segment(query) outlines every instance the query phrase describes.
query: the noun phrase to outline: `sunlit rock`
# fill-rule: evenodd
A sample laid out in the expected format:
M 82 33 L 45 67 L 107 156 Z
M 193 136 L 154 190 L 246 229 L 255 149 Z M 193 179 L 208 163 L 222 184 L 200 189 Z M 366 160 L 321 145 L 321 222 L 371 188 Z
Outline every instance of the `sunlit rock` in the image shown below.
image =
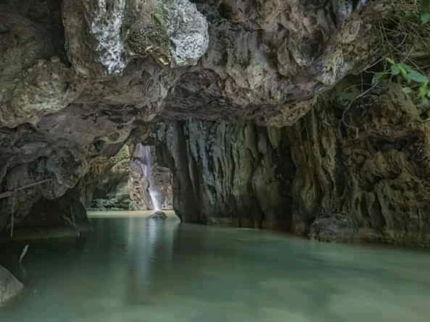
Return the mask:
M 160 0 L 166 2 L 167 20 L 167 31 L 170 41 L 170 50 L 173 66 L 179 66 L 196 65 L 197 61 L 202 57 L 208 48 L 209 42 L 208 24 L 205 17 L 197 10 L 196 5 L 188 0 Z

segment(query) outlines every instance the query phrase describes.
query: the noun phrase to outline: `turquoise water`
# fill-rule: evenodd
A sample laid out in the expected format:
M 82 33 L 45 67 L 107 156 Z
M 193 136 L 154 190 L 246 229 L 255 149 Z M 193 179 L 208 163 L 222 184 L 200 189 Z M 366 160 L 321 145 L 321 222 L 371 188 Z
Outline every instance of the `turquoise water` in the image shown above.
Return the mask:
M 17 301 L 0 313 L 0 321 L 35 322 L 90 322 L 194 321 L 209 322 L 240 321 L 318 322 L 357 321 L 430 322 L 430 254 L 409 251 L 314 243 L 261 231 L 217 228 L 180 224 L 176 218 L 170 218 L 166 221 L 156 221 L 145 218 L 133 217 L 129 218 L 92 218 L 95 231 L 88 239 L 83 250 L 71 249 L 56 244 L 32 245 L 25 261 L 30 280 L 25 294 Z

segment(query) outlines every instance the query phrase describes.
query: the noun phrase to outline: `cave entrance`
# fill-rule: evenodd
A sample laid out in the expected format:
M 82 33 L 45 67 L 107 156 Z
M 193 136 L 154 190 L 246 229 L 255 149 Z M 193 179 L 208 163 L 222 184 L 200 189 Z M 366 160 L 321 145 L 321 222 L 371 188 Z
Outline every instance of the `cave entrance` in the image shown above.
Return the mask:
M 146 146 L 140 143 L 125 145 L 114 157 L 99 157 L 92 160 L 90 166 L 90 170 L 80 182 L 81 200 L 90 211 L 152 211 L 157 210 L 164 211 L 173 209 L 172 174 L 169 168 L 161 166 L 157 160 L 154 146 Z
M 157 160 L 155 146 L 147 146 L 139 143 L 131 147 L 131 154 L 130 173 L 128 181 L 128 186 L 132 210 L 144 210 L 161 211 L 173 209 L 173 192 L 172 185 L 173 179 L 172 174 L 169 168 L 161 166 Z

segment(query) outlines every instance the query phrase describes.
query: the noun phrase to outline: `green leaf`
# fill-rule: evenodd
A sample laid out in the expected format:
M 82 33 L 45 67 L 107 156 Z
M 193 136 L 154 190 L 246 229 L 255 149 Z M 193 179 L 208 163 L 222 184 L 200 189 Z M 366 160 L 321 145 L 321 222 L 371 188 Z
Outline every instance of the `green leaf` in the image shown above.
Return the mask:
M 405 18 L 407 19 L 411 19 L 414 15 L 412 11 L 406 11 L 405 14 Z
M 392 65 L 391 68 L 391 74 L 394 76 L 400 74 L 400 67 L 399 69 L 398 65 Z
M 421 13 L 420 16 L 420 20 L 422 24 L 425 24 L 429 22 L 430 20 L 430 14 L 427 12 L 423 13 Z
M 428 91 L 426 95 L 428 99 L 429 97 L 430 99 L 430 91 Z
M 404 93 L 409 94 L 413 92 L 413 90 L 409 87 L 404 87 L 403 90 Z
M 401 75 L 409 81 L 408 77 L 407 76 L 410 71 L 413 70 L 410 66 L 402 63 L 398 63 L 400 64 L 397 64 L 398 69 L 399 67 L 400 73 Z
M 427 90 L 428 82 L 429 81 L 425 82 L 420 86 L 419 91 L 419 96 L 424 99 L 426 97 L 427 93 Z
M 428 77 L 425 75 L 415 70 L 412 69 L 408 71 L 408 79 L 409 79 L 418 83 L 425 83 L 429 81 Z
M 426 98 L 425 97 L 422 101 L 422 105 L 428 106 L 429 104 L 429 100 Z
M 396 64 L 395 63 L 391 58 L 386 58 L 386 61 L 392 65 Z

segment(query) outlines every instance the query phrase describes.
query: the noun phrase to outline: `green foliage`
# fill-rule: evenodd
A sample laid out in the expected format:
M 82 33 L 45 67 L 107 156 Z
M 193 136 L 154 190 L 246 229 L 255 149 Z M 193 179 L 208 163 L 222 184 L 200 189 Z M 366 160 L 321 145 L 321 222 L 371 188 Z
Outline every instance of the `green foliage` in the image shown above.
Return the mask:
M 421 0 L 420 2 L 419 0 L 419 5 L 414 7 L 415 10 L 409 10 L 405 11 L 405 16 L 406 21 L 410 21 L 416 18 L 420 21 L 421 24 L 427 24 L 430 20 L 430 0 Z
M 159 4 L 155 9 L 153 13 L 152 14 L 153 19 L 161 25 L 162 27 L 167 28 L 167 11 L 163 4 Z
M 384 72 L 376 73 L 373 79 L 373 84 L 375 84 L 382 80 L 383 78 L 388 76 L 392 78 L 398 78 L 396 79 L 406 86 L 403 87 L 403 92 L 409 95 L 414 95 L 419 97 L 423 105 L 429 105 L 430 96 L 429 81 L 428 76 L 420 72 L 413 67 L 405 63 L 398 63 L 390 58 L 386 58 L 386 60 L 389 65 Z

